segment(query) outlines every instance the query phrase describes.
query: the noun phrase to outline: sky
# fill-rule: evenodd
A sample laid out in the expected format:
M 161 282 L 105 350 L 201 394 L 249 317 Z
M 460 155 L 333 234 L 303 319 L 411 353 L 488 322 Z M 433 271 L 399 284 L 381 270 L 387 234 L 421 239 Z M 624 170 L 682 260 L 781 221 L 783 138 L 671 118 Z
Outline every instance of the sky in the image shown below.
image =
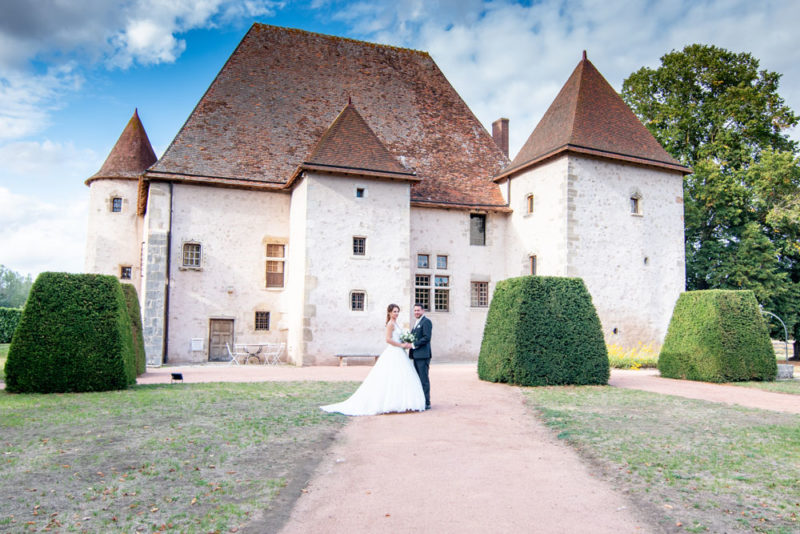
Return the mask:
M 658 68 L 662 55 L 694 43 L 714 45 L 736 52 L 748 52 L 761 61 L 761 68 L 783 74 L 779 92 L 789 106 L 800 114 L 800 33 L 796 32 L 800 3 L 793 0 L 628 0 L 302 0 L 0 0 L 0 264 L 23 275 L 49 271 L 83 271 L 89 190 L 84 181 L 99 169 L 136 108 L 156 153 L 160 157 L 252 23 L 257 22 L 427 51 L 487 130 L 498 117 L 510 118 L 510 151 L 513 159 L 586 50 L 588 57 L 618 92 L 625 78 L 642 67 Z M 788 132 L 793 139 L 800 138 L 798 129 Z

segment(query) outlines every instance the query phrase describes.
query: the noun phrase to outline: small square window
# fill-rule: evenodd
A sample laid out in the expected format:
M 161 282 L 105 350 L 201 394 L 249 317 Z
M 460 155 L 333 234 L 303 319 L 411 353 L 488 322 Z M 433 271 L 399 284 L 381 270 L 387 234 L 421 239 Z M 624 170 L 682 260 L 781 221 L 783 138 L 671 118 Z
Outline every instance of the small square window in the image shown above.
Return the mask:
M 470 214 L 470 245 L 485 246 L 486 242 L 486 214 Z
M 122 266 L 121 269 L 120 275 L 120 279 L 130 280 L 132 276 L 132 267 L 130 266 Z
M 112 212 L 121 212 L 122 210 L 122 198 L 118 197 L 114 197 L 113 199 L 112 197 Z
M 417 267 L 426 269 L 429 268 L 429 255 L 427 254 L 418 254 L 418 263 Z
M 363 256 L 365 255 L 366 241 L 366 237 L 353 237 L 353 255 L 358 255 Z
M 262 311 L 255 311 L 255 330 L 270 330 L 270 312 Z
M 534 211 L 534 196 L 533 194 L 529 194 L 526 198 L 526 210 L 527 214 L 532 214 Z
M 366 294 L 362 291 L 352 291 L 350 297 L 350 306 L 352 311 L 365 311 L 365 306 Z
M 435 276 L 435 286 L 438 287 L 449 287 L 449 276 Z
M 446 270 L 448 267 L 448 256 L 444 255 L 437 255 L 437 269 Z
M 471 307 L 488 307 L 488 282 L 471 282 Z
M 201 245 L 198 243 L 184 243 L 183 248 L 183 254 L 182 263 L 184 267 L 199 268 L 201 265 Z
M 364 198 L 365 196 L 365 188 L 359 187 L 357 189 L 356 187 L 356 192 L 355 194 L 356 198 Z
M 536 255 L 533 255 L 529 256 L 529 263 L 530 275 L 536 275 L 537 273 L 537 257 Z

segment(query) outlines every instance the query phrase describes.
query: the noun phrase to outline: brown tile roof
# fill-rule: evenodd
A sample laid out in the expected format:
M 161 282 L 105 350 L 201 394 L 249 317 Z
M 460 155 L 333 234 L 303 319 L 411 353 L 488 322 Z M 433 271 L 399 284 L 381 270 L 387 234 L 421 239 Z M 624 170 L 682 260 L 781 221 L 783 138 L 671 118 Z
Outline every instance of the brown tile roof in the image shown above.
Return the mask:
M 499 174 L 496 180 L 501 180 L 543 160 L 565 151 L 569 151 L 670 169 L 688 173 L 689 169 L 670 156 L 634 114 L 612 87 L 587 58 L 585 54 L 547 111 L 509 167 Z
M 317 170 L 327 172 L 368 175 L 405 180 L 419 181 L 412 170 L 405 169 L 388 151 L 350 101 L 322 136 L 310 154 L 296 170 L 289 182 L 293 181 L 302 170 Z
M 315 148 L 350 97 L 381 144 L 403 169 L 415 171 L 419 181 L 412 186 L 412 202 L 475 206 L 504 206 L 503 198 L 492 178 L 509 162 L 482 125 L 464 103 L 427 53 L 290 29 L 254 24 L 217 76 L 161 159 L 148 173 L 146 177 L 176 180 L 206 179 L 219 184 L 265 186 L 284 185 Z
M 112 150 L 99 171 L 85 181 L 88 186 L 94 180 L 105 178 L 120 178 L 137 179 L 149 167 L 155 163 L 157 159 L 138 115 L 138 110 L 135 110 L 133 115 L 124 129 Z

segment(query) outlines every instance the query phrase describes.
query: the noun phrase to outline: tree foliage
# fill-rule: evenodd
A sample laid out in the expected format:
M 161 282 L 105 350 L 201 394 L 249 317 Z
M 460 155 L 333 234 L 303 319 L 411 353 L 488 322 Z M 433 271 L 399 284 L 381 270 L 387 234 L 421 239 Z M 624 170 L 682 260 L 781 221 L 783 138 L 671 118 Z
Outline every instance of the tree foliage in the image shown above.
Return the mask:
M 797 143 L 786 136 L 787 129 L 798 124 L 798 118 L 777 93 L 781 74 L 759 69 L 759 61 L 748 53 L 735 53 L 713 46 L 693 44 L 680 51 L 673 51 L 661 57 L 661 66 L 655 69 L 644 67 L 624 80 L 622 96 L 651 132 L 674 157 L 694 170 L 684 181 L 687 289 L 751 289 L 764 308 L 781 316 L 794 331 L 796 340 L 800 335 L 800 162 L 796 157 Z M 780 325 L 773 324 L 773 334 L 782 336 Z
M 24 306 L 33 283 L 30 275 L 24 276 L 1 265 L 0 266 L 0 307 L 13 308 L 19 308 Z

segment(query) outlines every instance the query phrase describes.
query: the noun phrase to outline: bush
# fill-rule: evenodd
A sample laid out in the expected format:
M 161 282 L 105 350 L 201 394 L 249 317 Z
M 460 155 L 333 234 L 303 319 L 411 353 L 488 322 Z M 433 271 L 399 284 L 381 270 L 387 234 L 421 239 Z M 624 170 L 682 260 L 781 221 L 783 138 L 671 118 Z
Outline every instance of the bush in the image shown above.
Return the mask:
M 607 384 L 609 376 L 609 362 L 600 322 L 586 287 L 580 278 L 526 276 L 502 281 L 496 285 L 486 322 L 478 363 L 478 374 L 481 379 L 494 382 L 504 382 L 522 385 Z
M 753 291 L 713 290 L 684 292 L 676 303 L 659 359 L 659 370 L 663 377 L 715 382 L 775 380 L 777 372 L 776 359 L 771 344 L 766 325 L 759 310 Z
M 5 369 L 6 389 L 11 392 L 74 392 L 122 389 L 135 382 L 136 372 L 130 322 L 122 289 L 117 279 L 113 276 L 46 272 L 41 274 L 34 283 L 9 351 Z
M 134 357 L 137 376 L 146 373 L 146 357 L 144 348 L 144 344 L 140 309 L 138 297 L 135 287 L 130 284 L 121 284 L 125 300 L 127 312 L 129 317 L 134 353 Z
M 16 308 L 0 308 L 0 343 L 10 343 L 20 320 L 22 312 L 22 309 Z

